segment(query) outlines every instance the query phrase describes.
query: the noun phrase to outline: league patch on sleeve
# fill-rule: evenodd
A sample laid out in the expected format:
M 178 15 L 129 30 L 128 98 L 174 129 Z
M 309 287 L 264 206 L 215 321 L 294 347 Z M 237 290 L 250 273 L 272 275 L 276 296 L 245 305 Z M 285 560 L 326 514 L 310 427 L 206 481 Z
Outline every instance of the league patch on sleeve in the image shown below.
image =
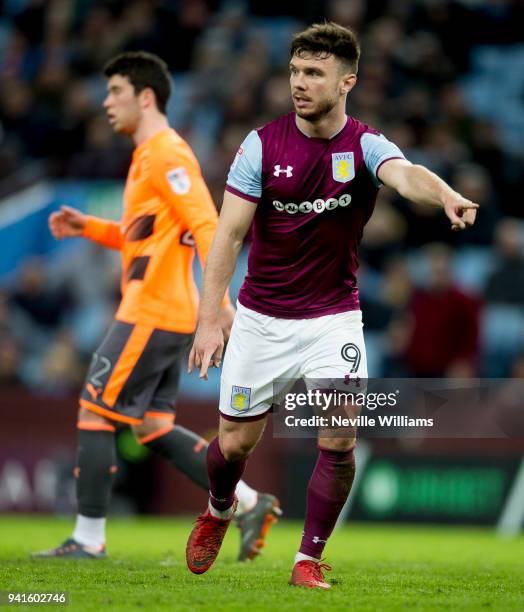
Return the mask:
M 250 404 L 251 388 L 247 388 L 233 385 L 232 388 L 230 406 L 235 410 L 242 412 L 249 410 Z
M 242 146 L 240 146 L 235 157 L 231 166 L 231 170 L 233 170 L 236 166 L 240 158 L 244 153 L 244 150 Z
M 191 186 L 191 181 L 188 174 L 186 169 L 183 167 L 178 167 L 167 172 L 166 177 L 172 189 L 176 194 L 181 195 L 187 194 Z

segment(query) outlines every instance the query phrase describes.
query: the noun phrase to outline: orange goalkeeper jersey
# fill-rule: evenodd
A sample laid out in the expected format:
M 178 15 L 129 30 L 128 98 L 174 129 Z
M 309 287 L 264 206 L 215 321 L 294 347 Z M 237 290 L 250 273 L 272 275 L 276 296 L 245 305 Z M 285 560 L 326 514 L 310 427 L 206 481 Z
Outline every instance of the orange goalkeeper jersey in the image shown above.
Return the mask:
M 96 217 L 88 217 L 83 236 L 110 248 L 119 249 L 122 254 L 122 299 L 116 315 L 117 320 L 129 323 L 149 325 L 156 328 L 182 333 L 192 333 L 196 327 L 198 295 L 192 272 L 195 243 L 202 267 L 205 263 L 217 223 L 217 212 L 202 176 L 198 162 L 188 144 L 172 129 L 166 127 L 135 149 L 125 186 L 123 216 L 120 222 L 107 221 Z

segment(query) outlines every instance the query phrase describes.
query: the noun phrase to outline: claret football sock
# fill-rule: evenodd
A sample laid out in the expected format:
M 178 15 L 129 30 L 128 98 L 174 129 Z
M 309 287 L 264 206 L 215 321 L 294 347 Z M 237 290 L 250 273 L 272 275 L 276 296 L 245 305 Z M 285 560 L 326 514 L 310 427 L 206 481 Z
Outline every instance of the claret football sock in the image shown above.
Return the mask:
M 321 558 L 324 547 L 335 526 L 337 520 L 350 492 L 355 472 L 355 462 L 353 450 L 347 451 L 334 451 L 320 448 L 317 462 L 308 485 L 305 526 L 299 552 L 317 560 Z
M 197 485 L 207 490 L 209 489 L 207 466 L 207 459 L 206 459 L 208 444 L 204 439 L 187 429 L 177 425 L 170 431 L 145 443 L 146 447 L 166 459 L 176 468 L 184 474 Z M 236 496 L 238 500 L 238 506 L 235 514 L 240 515 L 252 509 L 257 502 L 257 492 L 241 480 L 236 487 Z
M 77 463 L 75 470 L 78 507 L 78 517 L 73 538 L 86 546 L 100 547 L 104 542 L 105 517 L 108 511 L 111 495 L 111 491 L 116 471 L 116 451 L 113 431 L 103 430 L 82 429 L 79 424 Z
M 209 481 L 210 501 L 211 512 L 215 511 L 224 512 L 230 509 L 233 505 L 235 498 L 235 489 L 245 469 L 247 462 L 247 457 L 241 459 L 236 461 L 227 461 L 220 450 L 218 439 L 217 437 L 208 445 L 207 458 L 207 464 Z

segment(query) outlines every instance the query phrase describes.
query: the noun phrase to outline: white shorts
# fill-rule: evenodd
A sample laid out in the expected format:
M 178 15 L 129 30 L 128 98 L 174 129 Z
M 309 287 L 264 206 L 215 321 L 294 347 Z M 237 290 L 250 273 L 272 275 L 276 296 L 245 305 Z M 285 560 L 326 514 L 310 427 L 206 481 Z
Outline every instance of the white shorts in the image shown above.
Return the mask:
M 354 378 L 367 379 L 367 367 L 361 311 L 351 311 L 309 319 L 283 319 L 260 314 L 237 303 L 237 311 L 224 358 L 221 379 L 219 411 L 226 417 L 260 417 L 272 407 L 274 394 L 274 381 L 285 379 L 335 379 Z

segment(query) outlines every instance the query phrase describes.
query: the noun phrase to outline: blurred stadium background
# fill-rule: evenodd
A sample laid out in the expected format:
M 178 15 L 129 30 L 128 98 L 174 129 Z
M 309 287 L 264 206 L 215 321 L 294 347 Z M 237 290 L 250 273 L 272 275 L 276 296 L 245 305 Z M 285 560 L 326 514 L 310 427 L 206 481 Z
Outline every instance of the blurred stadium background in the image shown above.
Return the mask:
M 350 96 L 348 112 L 383 131 L 412 161 L 425 164 L 482 207 L 475 227 L 466 233 L 452 234 L 442 213 L 411 206 L 383 188 L 363 242 L 360 282 L 370 373 L 374 377 L 524 377 L 524 77 L 523 2 L 516 0 L 372 0 L 274 0 L 107 0 L 0 0 L 0 493 L 0 513 L 37 511 L 64 515 L 74 511 L 73 478 L 77 393 L 90 355 L 110 321 L 118 300 L 119 256 L 80 240 L 56 243 L 47 232 L 47 216 L 63 202 L 104 217 L 119 218 L 123 183 L 132 150 L 129 142 L 113 134 L 101 110 L 106 84 L 98 72 L 106 60 L 121 50 L 149 50 L 165 58 L 173 74 L 175 87 L 169 110 L 171 123 L 193 146 L 218 207 L 229 165 L 246 132 L 290 109 L 287 68 L 289 35 L 312 21 L 327 18 L 354 27 L 361 35 L 363 52 L 358 85 Z M 383 440 L 361 445 L 361 464 L 349 518 L 374 521 L 416 521 L 497 524 L 512 512 L 511 529 L 518 528 L 518 482 L 524 480 L 521 462 L 524 441 L 472 440 Z M 113 513 L 194 514 L 203 504 L 205 494 L 136 444 L 129 430 L 121 429 L 117 440 L 121 463 Z M 248 468 L 248 481 L 280 496 L 288 517 L 301 517 L 306 482 L 316 452 L 312 441 L 273 439 L 269 431 Z M 184 375 L 178 421 L 205 435 L 214 435 L 219 378 L 215 374 L 207 385 Z M 246 252 L 231 287 L 234 297 L 243 279 Z

